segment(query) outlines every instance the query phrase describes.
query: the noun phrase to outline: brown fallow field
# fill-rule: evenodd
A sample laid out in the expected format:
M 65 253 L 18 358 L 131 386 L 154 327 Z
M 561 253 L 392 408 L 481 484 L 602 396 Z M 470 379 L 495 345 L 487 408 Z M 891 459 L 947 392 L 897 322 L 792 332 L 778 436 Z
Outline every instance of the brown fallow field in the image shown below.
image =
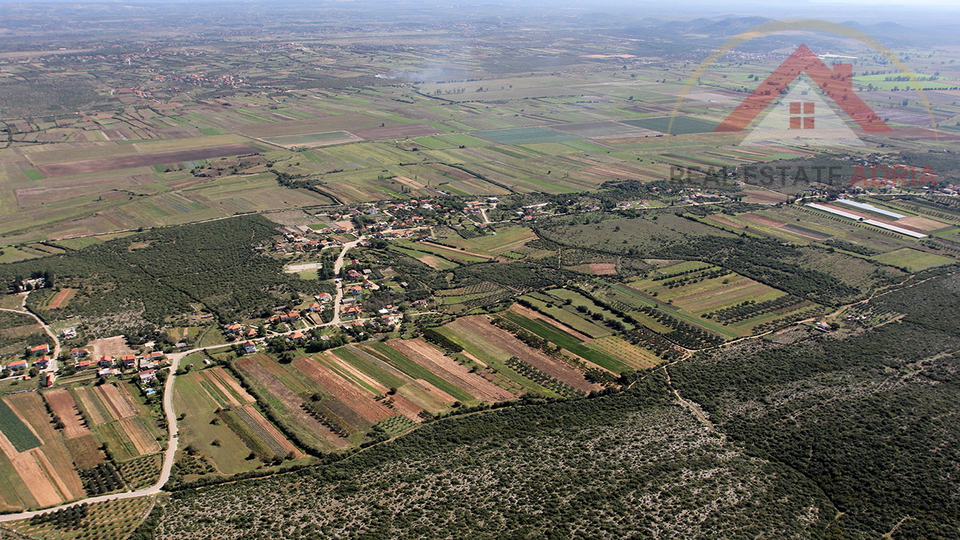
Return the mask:
M 35 434 L 44 445 L 19 454 L 1 434 L 0 447 L 8 456 L 39 505 L 46 506 L 80 498 L 85 495 L 82 483 L 74 467 L 73 461 L 62 441 L 62 436 L 53 428 L 52 419 L 47 412 L 39 395 L 35 392 L 19 394 L 5 398 L 6 402 Z
M 560 360 L 553 358 L 538 350 L 531 348 L 520 341 L 507 331 L 493 325 L 488 317 L 479 315 L 460 318 L 449 325 L 457 332 L 471 333 L 483 338 L 492 348 L 499 349 L 511 356 L 517 357 L 550 376 L 574 388 L 583 392 L 597 391 L 602 390 L 602 386 L 587 381 L 581 372 Z
M 44 396 L 50 405 L 54 412 L 60 419 L 64 426 L 63 430 L 66 437 L 71 438 L 80 437 L 91 434 L 90 430 L 83 419 L 78 406 L 74 398 L 69 391 L 63 388 L 59 388 L 45 393 Z
M 244 357 L 237 361 L 237 366 L 264 387 L 284 405 L 295 422 L 307 428 L 325 443 L 337 450 L 346 449 L 349 445 L 349 441 L 340 437 L 330 429 L 325 426 L 304 411 L 301 407 L 303 400 L 287 387 L 262 364 L 258 362 L 258 358 L 265 358 L 267 363 L 273 362 L 269 358 L 258 355 Z
M 307 357 L 296 361 L 295 365 L 316 382 L 371 425 L 396 413 L 374 399 L 375 395 L 369 391 L 344 379 L 335 372 L 316 359 Z M 350 424 L 361 425 L 363 424 L 355 419 L 345 418 Z M 328 362 L 333 360 L 333 354 L 328 351 L 324 356 Z
M 255 153 L 261 152 L 258 148 L 245 144 L 233 144 L 203 148 L 133 155 L 118 157 L 92 159 L 60 163 L 38 165 L 37 169 L 48 178 L 139 167 L 170 164 L 213 158 Z
M 438 349 L 420 339 L 413 340 L 392 340 L 387 342 L 388 345 L 430 371 L 484 402 L 489 403 L 508 400 L 515 397 L 511 392 L 498 386 L 476 373 L 471 373 L 468 368 L 445 355 Z
M 105 384 L 96 387 L 97 391 L 103 402 L 108 408 L 114 419 L 121 419 L 131 417 L 137 415 L 138 411 L 134 404 L 130 401 L 130 397 L 124 390 L 119 388 L 114 384 Z
M 67 305 L 77 291 L 76 289 L 65 288 L 57 293 L 50 301 L 46 309 L 58 309 Z
M 121 419 L 119 423 L 125 433 L 134 445 L 139 455 L 146 455 L 159 452 L 161 448 L 157 440 L 143 423 L 141 418 L 130 417 Z

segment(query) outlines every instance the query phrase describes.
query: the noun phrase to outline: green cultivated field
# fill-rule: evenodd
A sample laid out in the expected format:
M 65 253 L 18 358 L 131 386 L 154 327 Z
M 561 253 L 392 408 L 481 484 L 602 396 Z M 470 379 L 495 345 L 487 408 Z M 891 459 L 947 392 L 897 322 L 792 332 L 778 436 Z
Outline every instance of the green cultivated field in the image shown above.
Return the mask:
M 671 118 L 667 117 L 640 119 L 628 120 L 624 120 L 623 123 L 643 128 L 670 134 L 677 135 L 704 133 L 712 132 L 716 124 L 706 121 L 679 115 L 673 118 L 672 127 L 670 124 Z
M 263 138 L 265 140 L 275 144 L 286 146 L 320 143 L 330 143 L 349 140 L 351 139 L 351 134 L 341 131 L 330 132 L 271 137 Z
M 872 257 L 875 260 L 884 264 L 905 268 L 912 272 L 920 271 L 939 266 L 956 263 L 955 259 L 931 253 L 909 248 L 903 248 L 898 250 Z
M 523 128 L 503 130 L 478 132 L 472 134 L 501 144 L 513 145 L 529 143 L 537 143 L 556 142 L 574 140 L 578 138 L 575 136 L 544 128 L 537 127 Z
M 7 439 L 11 442 L 18 452 L 23 452 L 27 450 L 41 446 L 41 442 L 36 437 L 33 433 L 4 401 L 0 398 L 0 428 Z

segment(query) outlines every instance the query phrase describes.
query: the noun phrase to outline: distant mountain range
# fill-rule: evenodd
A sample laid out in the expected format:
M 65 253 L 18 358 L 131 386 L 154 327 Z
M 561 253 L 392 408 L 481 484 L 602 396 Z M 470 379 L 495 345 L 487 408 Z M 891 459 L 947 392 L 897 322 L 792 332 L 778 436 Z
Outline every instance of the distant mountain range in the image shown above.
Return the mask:
M 765 23 L 776 21 L 769 17 L 727 15 L 697 18 L 689 20 L 669 20 L 653 18 L 631 19 L 609 13 L 591 13 L 580 16 L 577 22 L 579 26 L 603 25 L 622 28 L 619 32 L 625 36 L 672 40 L 682 37 L 686 40 L 692 38 L 714 40 L 731 37 Z M 960 35 L 949 25 L 931 25 L 920 28 L 907 26 L 896 22 L 881 22 L 869 24 L 862 24 L 855 21 L 846 21 L 840 23 L 874 38 L 887 46 L 953 44 L 960 43 Z

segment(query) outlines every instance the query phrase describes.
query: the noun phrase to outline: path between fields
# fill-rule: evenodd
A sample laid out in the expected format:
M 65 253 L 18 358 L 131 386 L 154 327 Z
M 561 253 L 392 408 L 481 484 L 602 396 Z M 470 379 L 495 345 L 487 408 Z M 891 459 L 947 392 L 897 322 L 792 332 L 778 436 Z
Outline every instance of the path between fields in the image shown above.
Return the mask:
M 193 349 L 169 355 L 171 363 L 164 389 L 163 409 L 168 429 L 168 442 L 159 479 L 154 485 L 134 491 L 93 497 L 57 506 L 34 511 L 0 515 L 0 523 L 22 520 L 85 503 L 90 504 L 143 497 L 158 494 L 169 480 L 175 460 L 178 446 L 178 426 L 173 404 L 173 395 L 176 372 L 182 359 L 193 353 L 228 347 L 232 347 L 234 343 L 225 343 Z M 692 412 L 696 418 L 712 430 L 717 430 L 700 406 L 683 398 L 672 385 L 668 370 L 670 366 L 693 357 L 694 350 L 686 349 L 684 357 L 660 366 L 666 376 L 668 384 L 678 401 Z M 25 309 L 27 294 L 24 294 L 22 302 L 23 310 L 0 308 L 0 311 L 4 311 L 25 314 L 34 318 L 54 340 L 56 353 L 59 354 L 60 344 L 58 339 L 46 323 L 35 314 Z M 345 244 L 335 263 L 334 273 L 339 275 L 347 251 L 362 242 L 366 237 L 361 237 L 356 240 Z M 343 290 L 342 280 L 338 280 L 334 320 L 314 327 L 319 327 L 340 324 L 340 302 Z M 868 302 L 875 297 L 893 292 L 894 288 L 905 285 L 910 277 L 899 284 L 891 287 L 879 294 L 875 293 L 866 299 L 840 307 L 837 313 L 852 306 Z M 754 336 L 748 336 L 723 345 L 728 345 L 735 342 L 762 337 L 774 331 Z M 940 276 L 933 276 L 926 279 L 909 285 L 903 288 L 912 287 Z

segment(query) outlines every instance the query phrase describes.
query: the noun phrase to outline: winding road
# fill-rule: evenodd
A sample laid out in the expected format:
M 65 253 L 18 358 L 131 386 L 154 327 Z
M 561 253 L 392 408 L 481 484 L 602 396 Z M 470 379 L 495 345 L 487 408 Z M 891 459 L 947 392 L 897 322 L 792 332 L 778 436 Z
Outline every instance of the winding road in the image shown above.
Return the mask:
M 165 384 L 162 405 L 166 423 L 168 427 L 168 441 L 159 478 L 154 485 L 137 490 L 88 498 L 57 506 L 34 511 L 0 515 L 0 523 L 22 520 L 84 503 L 89 504 L 149 496 L 158 494 L 169 480 L 176 457 L 179 442 L 177 418 L 173 406 L 174 381 L 181 361 L 186 356 L 198 352 L 222 348 L 231 347 L 233 343 L 224 343 L 189 350 L 168 355 L 171 363 Z M 22 302 L 23 310 L 0 308 L 0 310 L 28 315 L 34 318 L 55 341 L 54 359 L 59 356 L 60 343 L 53 331 L 37 316 L 25 308 L 27 293 L 24 293 Z M 334 319 L 320 326 L 340 325 L 340 303 L 343 296 L 343 286 L 342 279 L 336 279 L 337 291 L 334 307 Z M 344 244 L 334 266 L 334 274 L 339 276 L 347 252 L 359 244 L 366 238 L 362 236 L 356 240 Z
M 7 312 L 16 313 L 29 316 L 35 319 L 37 322 L 54 342 L 54 348 L 51 357 L 53 361 L 46 371 L 52 370 L 55 371 L 56 361 L 60 354 L 61 345 L 57 335 L 52 330 L 40 317 L 29 310 L 26 306 L 27 297 L 29 293 L 20 293 L 22 297 L 20 310 L 5 308 L 0 308 L 0 311 Z

